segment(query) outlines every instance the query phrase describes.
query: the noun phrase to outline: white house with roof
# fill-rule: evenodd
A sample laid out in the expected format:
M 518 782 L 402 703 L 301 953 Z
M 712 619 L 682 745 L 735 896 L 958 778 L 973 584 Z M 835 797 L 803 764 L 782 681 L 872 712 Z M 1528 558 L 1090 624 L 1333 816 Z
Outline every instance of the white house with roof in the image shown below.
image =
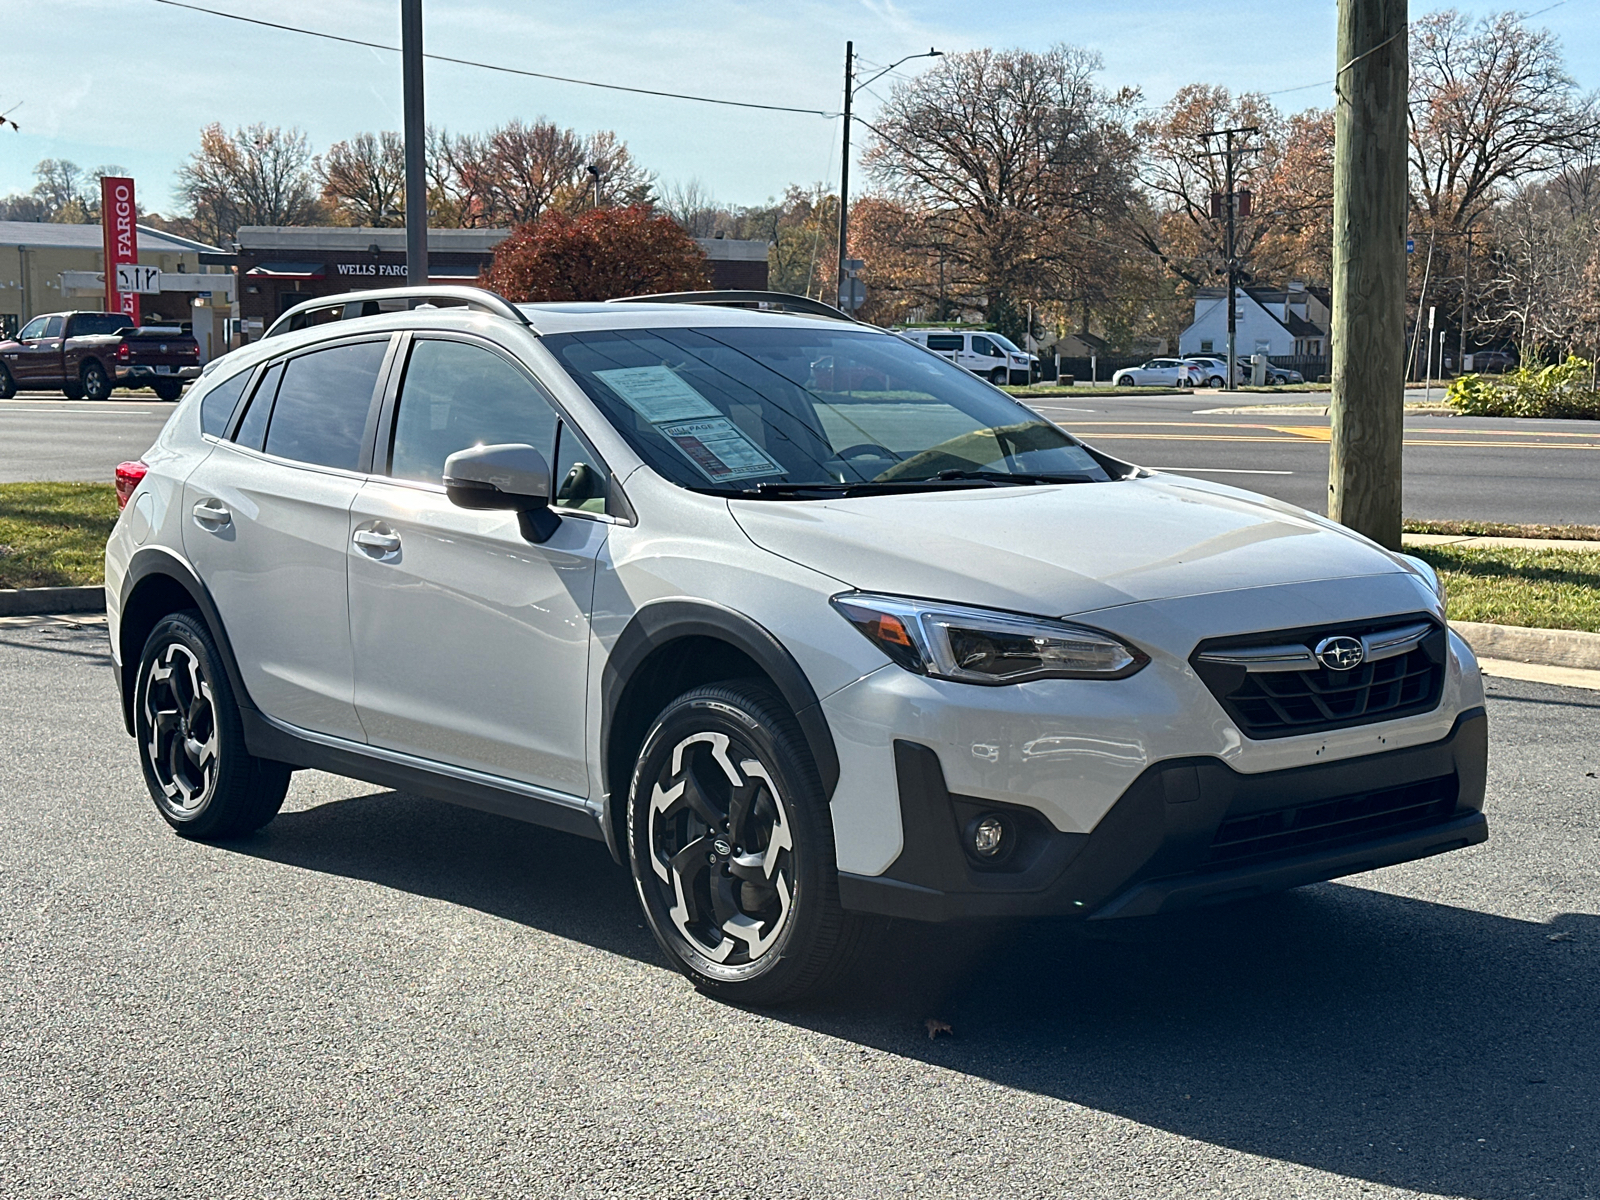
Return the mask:
M 1236 346 L 1241 357 L 1263 352 L 1271 357 L 1327 357 L 1331 319 L 1331 300 L 1327 290 L 1292 282 L 1286 289 L 1238 288 L 1236 295 Z M 1179 350 L 1180 355 L 1225 355 L 1227 347 L 1227 291 L 1221 288 L 1202 289 L 1196 297 L 1194 322 L 1180 333 Z

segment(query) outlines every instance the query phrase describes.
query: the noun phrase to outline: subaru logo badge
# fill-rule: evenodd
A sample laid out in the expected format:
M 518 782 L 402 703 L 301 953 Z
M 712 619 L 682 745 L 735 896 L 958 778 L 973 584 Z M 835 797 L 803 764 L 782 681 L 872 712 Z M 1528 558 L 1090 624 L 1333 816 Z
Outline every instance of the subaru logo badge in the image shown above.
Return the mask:
M 732 845 L 726 840 L 718 837 L 713 844 L 713 848 L 717 854 L 724 857 L 729 857 L 732 853 Z
M 1326 638 L 1317 644 L 1314 651 L 1317 659 L 1327 668 L 1337 671 L 1348 671 L 1360 666 L 1366 656 L 1362 642 L 1352 637 L 1339 635 Z
M 160 353 L 164 354 L 168 352 L 168 347 L 165 343 L 160 346 Z

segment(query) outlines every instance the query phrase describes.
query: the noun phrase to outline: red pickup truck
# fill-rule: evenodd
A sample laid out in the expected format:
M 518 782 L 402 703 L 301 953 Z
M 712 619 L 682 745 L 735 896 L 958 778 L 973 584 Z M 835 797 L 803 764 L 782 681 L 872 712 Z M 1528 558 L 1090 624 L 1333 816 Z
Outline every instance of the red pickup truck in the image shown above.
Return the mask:
M 13 339 L 0 341 L 0 398 L 9 398 L 19 389 L 60 388 L 69 399 L 107 400 L 116 388 L 152 387 L 162 400 L 177 400 L 185 383 L 200 376 L 199 347 L 194 338 L 171 326 L 136 327 L 122 314 L 84 311 L 41 315 L 28 322 Z

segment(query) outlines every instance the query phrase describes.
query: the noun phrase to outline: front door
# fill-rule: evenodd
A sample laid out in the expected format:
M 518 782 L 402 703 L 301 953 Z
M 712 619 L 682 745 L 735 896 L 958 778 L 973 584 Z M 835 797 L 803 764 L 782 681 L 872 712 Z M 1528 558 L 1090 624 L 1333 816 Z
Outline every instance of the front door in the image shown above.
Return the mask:
M 20 387 L 54 386 L 60 383 L 61 348 L 64 319 L 60 314 L 36 318 L 27 324 L 19 335 L 20 349 L 9 366 L 14 379 Z
M 541 388 L 520 365 L 485 343 L 419 335 L 411 348 L 399 394 L 386 462 L 378 462 L 352 507 L 349 555 L 350 611 L 355 657 L 357 710 L 372 745 L 582 797 L 588 794 L 585 743 L 589 623 L 596 564 L 609 528 L 605 518 L 577 509 L 594 507 L 606 484 L 598 460 L 589 455 L 584 487 L 551 539 L 539 545 L 524 539 L 514 513 L 461 509 L 450 503 L 441 484 L 446 456 L 477 444 L 532 444 L 551 462 L 558 484 L 583 455 L 564 448 L 576 443 Z
M 298 728 L 360 741 L 365 737 L 356 714 L 346 572 L 351 506 L 363 482 L 362 462 L 376 390 L 390 342 L 388 336 L 335 343 L 273 364 L 264 372 L 232 438 L 219 444 L 187 479 L 184 498 L 184 547 L 213 595 L 252 702 L 266 714 Z

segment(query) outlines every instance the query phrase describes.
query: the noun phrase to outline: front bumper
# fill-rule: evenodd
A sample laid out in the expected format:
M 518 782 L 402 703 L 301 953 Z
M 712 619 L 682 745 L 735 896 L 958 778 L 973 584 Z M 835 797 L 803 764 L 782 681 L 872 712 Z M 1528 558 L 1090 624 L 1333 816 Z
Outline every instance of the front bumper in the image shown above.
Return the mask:
M 1365 871 L 1485 842 L 1488 832 L 1483 808 L 1487 754 L 1487 717 L 1481 706 L 1461 712 L 1446 737 L 1432 743 L 1309 766 L 1245 774 L 1210 756 L 1164 760 L 1146 768 L 1089 834 L 1060 832 L 1030 809 L 949 793 L 937 753 L 923 745 L 896 740 L 895 765 L 904 843 L 900 854 L 882 875 L 840 874 L 840 900 L 849 909 L 920 920 L 1065 915 L 1097 919 L 1144 915 L 1237 899 Z M 997 811 L 1015 822 L 1019 845 L 1001 869 L 980 868 L 964 851 L 963 831 L 977 814 Z

